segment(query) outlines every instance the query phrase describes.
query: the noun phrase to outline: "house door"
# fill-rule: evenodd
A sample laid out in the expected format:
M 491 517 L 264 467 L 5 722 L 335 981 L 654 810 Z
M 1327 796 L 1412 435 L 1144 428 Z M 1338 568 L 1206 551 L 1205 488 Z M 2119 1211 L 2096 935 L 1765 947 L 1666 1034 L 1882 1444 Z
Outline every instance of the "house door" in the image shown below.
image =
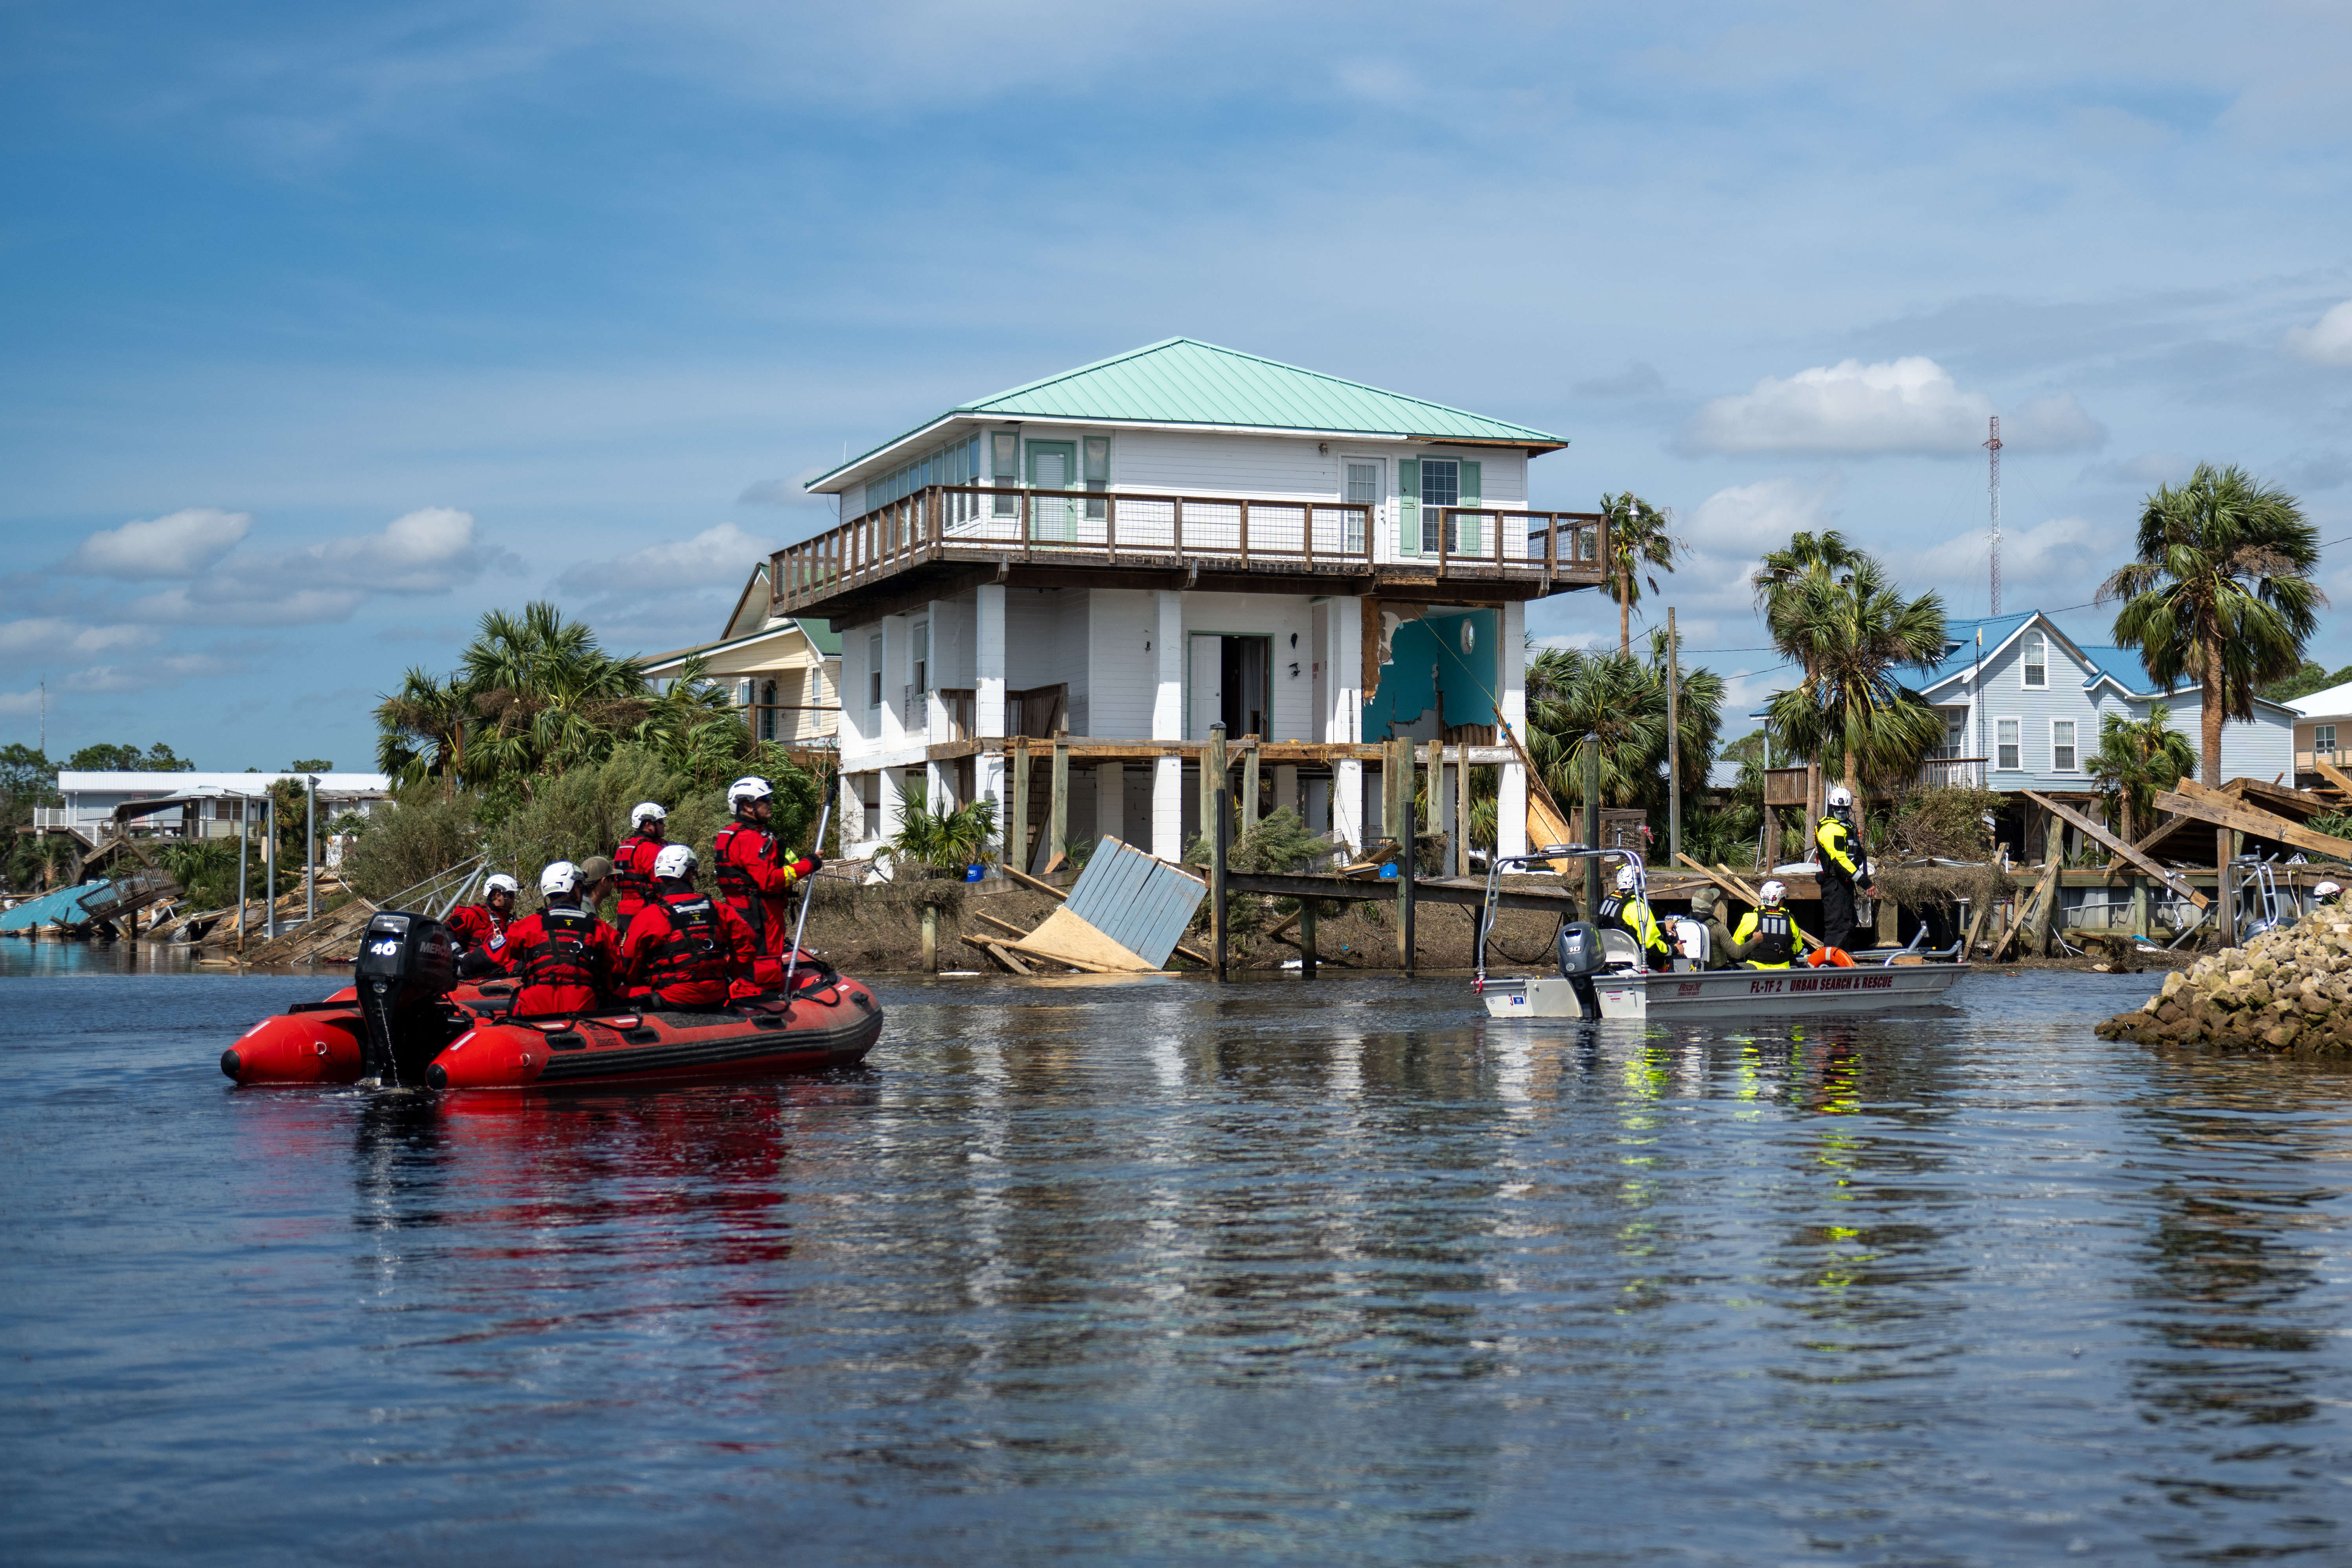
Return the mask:
M 1212 725 L 1221 721 L 1223 712 L 1223 649 L 1224 639 L 1216 634 L 1192 633 L 1188 640 L 1186 738 L 1206 740 Z
M 1039 492 L 1076 489 L 1076 447 L 1075 441 L 1031 441 L 1026 444 L 1029 488 Z M 1076 542 L 1077 503 L 1061 497 L 1033 497 L 1030 538 L 1039 542 Z

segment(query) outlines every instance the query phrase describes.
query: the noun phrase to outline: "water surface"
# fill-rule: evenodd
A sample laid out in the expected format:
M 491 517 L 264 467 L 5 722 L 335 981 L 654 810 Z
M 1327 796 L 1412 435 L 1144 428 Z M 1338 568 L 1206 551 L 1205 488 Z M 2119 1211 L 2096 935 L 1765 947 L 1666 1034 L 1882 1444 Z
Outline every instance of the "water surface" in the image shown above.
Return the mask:
M 2352 1077 L 2274 1064 L 2168 1058 L 2089 1033 L 2149 980 L 2062 974 L 1972 978 L 1965 1012 L 1790 1028 L 1485 1026 L 1459 982 L 881 983 L 891 1025 L 866 1070 L 777 1085 L 450 1101 L 231 1087 L 214 1058 L 253 1017 L 327 988 L 320 977 L 117 972 L 108 953 L 0 944 L 0 1170 L 15 1210 L 0 1238 L 0 1557 L 21 1563 L 1952 1563 L 2352 1559 L 2345 1239 Z

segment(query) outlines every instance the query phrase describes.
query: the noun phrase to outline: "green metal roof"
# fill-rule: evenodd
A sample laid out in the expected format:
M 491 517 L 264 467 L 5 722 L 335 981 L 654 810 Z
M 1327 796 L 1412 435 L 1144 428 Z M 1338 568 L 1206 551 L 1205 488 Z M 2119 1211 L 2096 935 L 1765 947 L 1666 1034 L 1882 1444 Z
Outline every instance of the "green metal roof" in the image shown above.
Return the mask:
M 838 658 L 842 651 L 842 637 L 826 619 L 802 616 L 794 618 L 795 623 L 806 636 L 811 645 L 824 657 Z
M 960 405 L 807 483 L 813 490 L 918 433 L 955 416 L 1211 426 L 1505 443 L 1557 449 L 1569 444 L 1558 436 L 1186 338 L 1173 338 Z

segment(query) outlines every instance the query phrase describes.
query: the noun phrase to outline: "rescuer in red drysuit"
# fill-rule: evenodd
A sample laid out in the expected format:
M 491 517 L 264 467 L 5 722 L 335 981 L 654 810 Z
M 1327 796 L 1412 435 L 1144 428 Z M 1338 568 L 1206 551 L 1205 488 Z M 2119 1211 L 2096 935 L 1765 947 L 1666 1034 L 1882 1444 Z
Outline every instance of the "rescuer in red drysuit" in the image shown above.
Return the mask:
M 594 1010 L 613 994 L 620 964 L 620 943 L 612 928 L 578 905 L 579 869 L 570 862 L 558 861 L 543 869 L 540 881 L 545 907 L 514 923 L 508 932 L 508 970 L 520 981 L 510 1014 L 517 1018 L 575 1015 Z
M 508 969 L 507 954 L 520 886 L 514 878 L 499 872 L 485 879 L 483 903 L 454 908 L 443 921 L 458 947 L 459 973 L 471 977 Z
M 762 956 L 783 955 L 792 939 L 792 898 L 800 882 L 823 866 L 822 857 L 814 855 L 788 863 L 768 825 L 772 816 L 772 789 L 765 779 L 746 776 L 730 786 L 727 796 L 736 819 L 719 831 L 715 844 L 717 886 L 726 900 L 754 931 Z
M 730 1000 L 731 981 L 750 982 L 759 946 L 751 928 L 730 906 L 697 890 L 692 883 L 697 857 L 688 846 L 675 844 L 665 847 L 656 862 L 659 897 L 637 914 L 622 941 L 622 968 L 633 1001 L 685 1010 L 715 1010 Z
M 666 807 L 649 801 L 638 804 L 631 812 L 631 833 L 618 844 L 612 858 L 612 879 L 618 895 L 617 925 L 625 932 L 639 911 L 657 898 L 653 867 L 655 858 L 666 843 Z

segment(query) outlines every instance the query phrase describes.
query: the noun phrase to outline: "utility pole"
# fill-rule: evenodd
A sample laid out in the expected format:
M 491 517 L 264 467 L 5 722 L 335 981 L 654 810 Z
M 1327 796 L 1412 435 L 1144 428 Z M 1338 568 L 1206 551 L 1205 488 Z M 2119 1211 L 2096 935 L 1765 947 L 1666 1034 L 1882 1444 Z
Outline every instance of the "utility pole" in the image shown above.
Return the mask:
M 316 901 L 317 862 L 316 806 L 316 794 L 317 775 L 306 775 L 306 923 L 315 921 L 317 913 Z
M 2003 445 L 2000 433 L 2000 417 L 1994 415 L 1990 417 L 1989 440 L 1982 444 L 1989 452 L 1989 482 L 1990 521 L 1990 616 L 1996 617 L 2001 614 L 2000 529 L 2000 452 Z
M 1667 607 L 1668 683 L 1667 689 L 1669 798 L 1669 867 L 1680 867 L 1682 847 L 1682 799 L 1679 765 L 1678 637 L 1675 607 Z

